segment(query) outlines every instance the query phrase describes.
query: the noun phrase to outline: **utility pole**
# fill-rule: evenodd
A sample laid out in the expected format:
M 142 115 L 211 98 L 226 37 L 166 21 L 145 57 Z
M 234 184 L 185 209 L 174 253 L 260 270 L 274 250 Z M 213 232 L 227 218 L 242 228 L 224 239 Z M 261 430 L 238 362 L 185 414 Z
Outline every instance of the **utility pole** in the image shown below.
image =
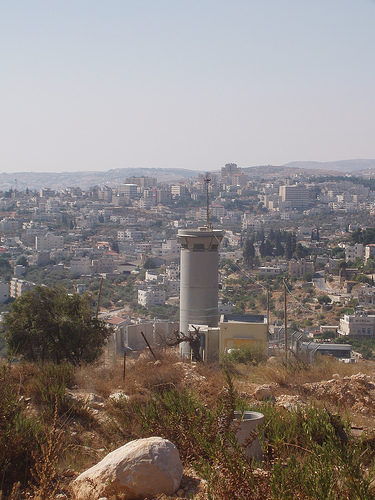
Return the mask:
M 101 295 L 102 291 L 103 281 L 104 278 L 102 276 L 100 286 L 98 299 L 97 306 L 96 315 L 96 319 L 98 319 L 100 304 Z
M 270 299 L 269 295 L 270 295 L 269 289 L 267 289 L 267 340 L 269 340 L 269 327 L 270 309 Z
M 288 346 L 287 333 L 287 292 L 286 281 L 284 277 L 283 281 L 284 287 L 284 340 L 285 358 L 285 362 L 289 361 L 288 360 L 288 354 L 287 350 Z
M 209 199 L 209 182 L 211 182 L 211 179 L 209 178 L 209 174 L 207 173 L 204 180 L 205 185 L 206 189 L 206 200 L 207 206 L 206 211 L 207 209 L 206 218 L 207 222 L 206 223 L 207 228 L 211 228 L 210 218 Z

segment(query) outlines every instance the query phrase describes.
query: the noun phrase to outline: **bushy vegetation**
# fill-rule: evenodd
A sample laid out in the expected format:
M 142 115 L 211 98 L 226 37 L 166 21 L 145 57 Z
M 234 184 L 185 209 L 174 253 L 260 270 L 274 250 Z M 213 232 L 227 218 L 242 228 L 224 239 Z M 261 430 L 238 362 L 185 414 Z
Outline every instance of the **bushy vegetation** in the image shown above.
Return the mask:
M 94 316 L 90 306 L 91 302 L 89 296 L 81 297 L 77 294 L 68 294 L 59 288 L 36 287 L 31 291 L 27 292 L 12 303 L 10 312 L 6 314 L 4 322 L 4 336 L 7 342 L 9 354 L 33 361 L 42 360 L 52 360 L 57 363 L 64 361 L 76 363 L 95 361 L 102 354 L 104 344 L 111 332 L 104 321 L 98 319 Z
M 0 375 L 0 469 L 5 472 L 2 477 L 1 489 L 6 499 L 16 483 L 23 492 L 27 490 L 37 498 L 53 498 L 55 493 L 62 492 L 70 498 L 69 490 L 61 479 L 61 470 L 68 465 L 80 471 L 100 459 L 109 451 L 133 439 L 155 435 L 169 439 L 176 444 L 186 469 L 193 468 L 196 474 L 207 481 L 207 493 L 203 498 L 218 500 L 283 499 L 322 500 L 373 499 L 371 465 L 375 456 L 372 437 L 360 439 L 351 436 L 350 423 L 333 410 L 314 404 L 289 410 L 261 401 L 255 404 L 243 386 L 246 376 L 256 377 L 259 381 L 275 381 L 285 385 L 329 377 L 336 372 L 348 373 L 355 367 L 324 360 L 313 366 L 302 363 L 249 365 L 238 380 L 231 377 L 228 373 L 241 373 L 233 369 L 236 365 L 208 365 L 198 364 L 194 367 L 172 354 L 157 352 L 160 363 L 155 365 L 148 356 L 129 360 L 124 382 L 121 366 L 104 368 L 103 364 L 81 368 L 66 364 L 40 366 L 33 363 L 3 366 Z M 233 419 L 234 410 L 263 412 L 265 418 L 259 433 L 264 453 L 263 463 L 253 463 L 243 454 L 255 435 L 242 447 L 235 441 L 236 425 Z M 71 397 L 72 389 L 78 386 L 104 398 L 105 418 L 97 419 L 85 402 Z M 126 396 L 113 399 L 105 399 L 120 387 L 125 387 Z M 93 448 L 103 450 L 103 455 L 94 454 Z
M 236 364 L 253 365 L 255 366 L 267 360 L 267 354 L 261 344 L 257 343 L 252 344 L 246 344 L 237 348 L 229 350 L 231 352 L 226 353 L 223 358 L 225 363 Z

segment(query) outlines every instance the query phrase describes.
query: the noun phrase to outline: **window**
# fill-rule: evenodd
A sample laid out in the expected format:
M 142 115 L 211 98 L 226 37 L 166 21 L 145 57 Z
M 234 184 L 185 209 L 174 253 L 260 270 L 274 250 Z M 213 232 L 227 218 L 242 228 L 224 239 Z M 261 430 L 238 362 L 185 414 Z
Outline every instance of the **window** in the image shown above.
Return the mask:
M 204 250 L 204 246 L 203 242 L 202 244 L 195 243 L 193 249 L 196 250 Z

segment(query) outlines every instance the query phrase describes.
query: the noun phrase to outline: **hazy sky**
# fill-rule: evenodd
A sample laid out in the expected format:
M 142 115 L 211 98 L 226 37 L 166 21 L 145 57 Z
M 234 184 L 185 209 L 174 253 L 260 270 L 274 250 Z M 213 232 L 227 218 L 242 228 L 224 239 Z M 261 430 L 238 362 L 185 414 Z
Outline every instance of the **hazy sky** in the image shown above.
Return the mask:
M 233 161 L 242 167 L 263 164 L 277 165 L 296 160 L 328 161 L 355 158 L 375 158 L 375 0 L 0 0 L 1 75 L 0 80 L 0 172 L 102 170 L 125 167 L 165 167 L 213 170 Z

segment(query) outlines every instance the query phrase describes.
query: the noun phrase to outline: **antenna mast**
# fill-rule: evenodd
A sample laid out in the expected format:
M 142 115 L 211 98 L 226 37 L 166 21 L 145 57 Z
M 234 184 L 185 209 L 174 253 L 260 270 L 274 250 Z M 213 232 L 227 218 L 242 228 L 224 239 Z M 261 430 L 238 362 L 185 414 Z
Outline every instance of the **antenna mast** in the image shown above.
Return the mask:
M 207 228 L 211 228 L 212 226 L 210 222 L 210 218 L 209 199 L 209 182 L 211 182 L 211 180 L 208 173 L 206 173 L 204 180 L 206 192 L 207 207 L 206 220 L 207 218 L 206 224 Z

